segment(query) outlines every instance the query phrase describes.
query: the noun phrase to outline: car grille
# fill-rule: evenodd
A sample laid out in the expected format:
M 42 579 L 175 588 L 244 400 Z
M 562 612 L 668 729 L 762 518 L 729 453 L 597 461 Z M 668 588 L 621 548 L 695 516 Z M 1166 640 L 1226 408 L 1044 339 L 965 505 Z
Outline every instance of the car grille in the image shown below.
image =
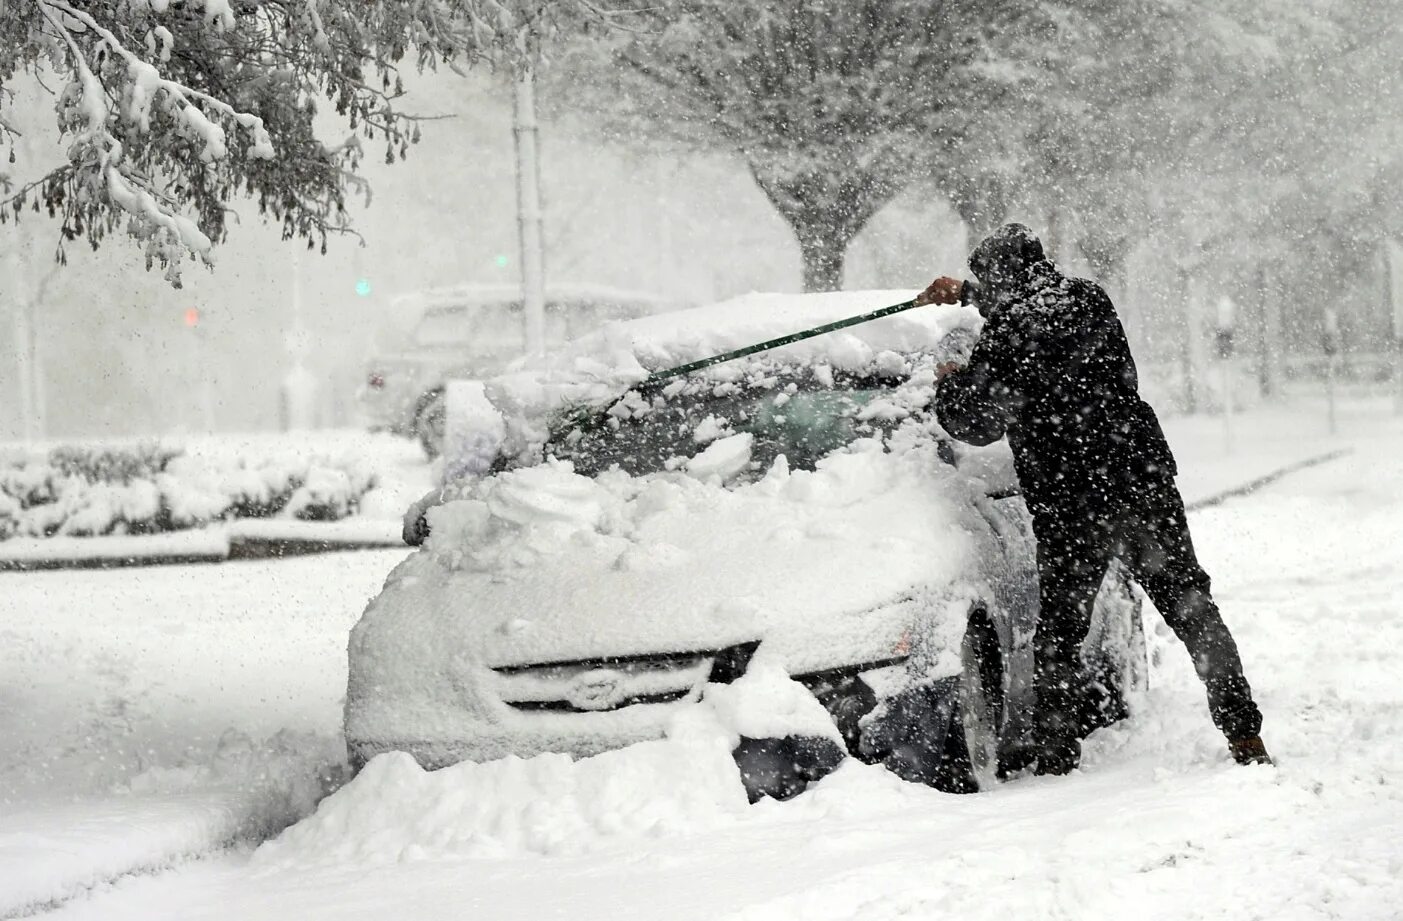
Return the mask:
M 614 711 L 633 706 L 671 703 L 698 696 L 702 685 L 708 681 L 727 682 L 742 674 L 757 644 L 745 644 L 716 651 L 616 657 L 494 668 L 496 692 L 504 704 L 521 711 L 586 713 Z

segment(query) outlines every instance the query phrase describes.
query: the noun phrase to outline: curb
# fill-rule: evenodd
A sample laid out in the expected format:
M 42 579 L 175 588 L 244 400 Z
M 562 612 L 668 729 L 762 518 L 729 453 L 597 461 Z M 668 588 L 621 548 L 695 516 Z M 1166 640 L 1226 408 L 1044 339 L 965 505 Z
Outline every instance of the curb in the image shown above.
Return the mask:
M 234 536 L 228 539 L 227 548 L 222 551 L 138 554 L 106 556 L 83 556 L 43 558 L 0 558 L 0 572 L 19 572 L 106 569 L 175 565 L 212 564 L 241 560 L 264 560 L 342 552 L 393 549 L 412 549 L 398 541 L 347 541 L 316 538 L 279 538 Z
M 1239 486 L 1228 489 L 1186 505 L 1185 512 L 1192 512 L 1221 505 L 1230 500 L 1246 496 L 1291 474 L 1336 460 L 1353 453 L 1353 448 L 1345 448 L 1306 459 L 1279 469 Z

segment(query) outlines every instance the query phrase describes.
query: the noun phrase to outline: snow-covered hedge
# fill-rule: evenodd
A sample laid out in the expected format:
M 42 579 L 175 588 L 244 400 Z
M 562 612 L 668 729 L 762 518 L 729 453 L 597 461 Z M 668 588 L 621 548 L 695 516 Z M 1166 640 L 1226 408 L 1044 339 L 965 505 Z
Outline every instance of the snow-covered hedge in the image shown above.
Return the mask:
M 260 459 L 193 456 L 181 450 L 155 444 L 114 449 L 59 447 L 45 456 L 16 458 L 0 466 L 0 540 L 16 537 L 84 536 L 157 533 L 196 528 L 228 519 L 277 517 L 314 521 L 335 521 L 356 513 L 365 494 L 376 486 L 377 475 L 362 465 L 305 456 Z

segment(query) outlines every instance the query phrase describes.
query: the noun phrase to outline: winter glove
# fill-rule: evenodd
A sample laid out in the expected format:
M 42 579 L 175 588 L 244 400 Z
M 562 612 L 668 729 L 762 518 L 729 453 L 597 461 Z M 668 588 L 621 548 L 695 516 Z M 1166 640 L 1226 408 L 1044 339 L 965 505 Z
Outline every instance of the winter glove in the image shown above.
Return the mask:
M 964 281 L 946 276 L 942 276 L 931 283 L 916 299 L 917 306 L 934 305 L 951 305 L 961 303 L 964 286 Z

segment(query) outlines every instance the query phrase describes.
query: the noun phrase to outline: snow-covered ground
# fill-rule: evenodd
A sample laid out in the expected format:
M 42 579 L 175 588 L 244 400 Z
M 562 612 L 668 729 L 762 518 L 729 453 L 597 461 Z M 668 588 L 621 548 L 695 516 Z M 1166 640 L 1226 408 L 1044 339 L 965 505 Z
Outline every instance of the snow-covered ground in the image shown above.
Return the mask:
M 305 811 L 319 793 L 319 777 L 345 758 L 338 731 L 344 690 L 346 634 L 403 551 L 375 551 L 271 561 L 104 571 L 0 573 L 0 826 L 0 917 L 28 902 L 61 896 L 114 872 L 160 863 L 280 824 Z
M 1294 475 L 1253 496 L 1194 514 L 1194 534 L 1267 715 L 1266 736 L 1280 767 L 1241 769 L 1229 764 L 1183 650 L 1162 637 L 1154 643 L 1153 691 L 1130 722 L 1092 738 L 1083 770 L 1066 779 L 1020 779 L 986 795 L 955 797 L 902 783 L 878 768 L 849 765 L 794 802 L 746 807 L 729 782 L 724 754 L 697 738 L 651 743 L 577 764 L 551 757 L 423 773 L 402 758 L 383 758 L 274 843 L 179 860 L 300 816 L 336 777 L 347 630 L 401 553 L 388 551 L 274 562 L 109 572 L 0 574 L 0 899 L 0 918 L 47 906 L 73 918 L 618 918 L 1005 918 L 1396 918 L 1403 892 L 1403 686 L 1396 680 L 1403 642 L 1403 428 L 1381 403 L 1353 405 L 1341 418 L 1342 437 L 1327 438 L 1323 407 L 1258 410 L 1238 420 L 1236 454 L 1225 454 L 1217 418 L 1170 421 L 1187 497 L 1196 499 L 1337 446 L 1354 446 L 1353 455 Z M 83 887 L 127 870 L 150 871 L 84 892 Z

